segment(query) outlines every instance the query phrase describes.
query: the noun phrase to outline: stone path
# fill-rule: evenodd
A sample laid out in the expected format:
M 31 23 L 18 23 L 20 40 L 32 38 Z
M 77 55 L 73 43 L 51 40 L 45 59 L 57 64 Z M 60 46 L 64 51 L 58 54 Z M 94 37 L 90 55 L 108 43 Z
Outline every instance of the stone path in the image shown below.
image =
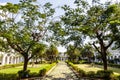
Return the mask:
M 57 66 L 42 80 L 78 80 L 78 79 L 71 69 L 69 68 L 65 62 L 59 62 Z

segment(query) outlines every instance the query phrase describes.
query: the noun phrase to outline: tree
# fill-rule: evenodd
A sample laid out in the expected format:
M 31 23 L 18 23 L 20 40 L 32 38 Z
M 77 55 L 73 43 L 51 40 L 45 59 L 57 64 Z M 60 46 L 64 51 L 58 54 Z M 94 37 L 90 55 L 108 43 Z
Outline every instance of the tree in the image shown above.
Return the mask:
M 65 5 L 63 8 L 65 11 L 65 15 L 61 17 L 61 19 L 64 23 L 65 29 L 70 32 L 67 33 L 69 33 L 73 31 L 75 32 L 79 32 L 79 34 L 82 34 L 88 36 L 93 39 L 96 40 L 92 43 L 93 45 L 100 54 L 103 62 L 104 68 L 104 70 L 107 70 L 107 49 L 111 46 L 115 39 L 115 37 L 113 31 L 118 25 L 119 21 L 119 17 L 120 17 L 118 14 L 119 10 L 120 7 L 116 4 L 114 4 L 110 5 L 109 2 L 105 3 L 106 4 L 101 4 L 99 1 L 95 2 L 93 0 L 93 4 L 92 6 L 88 3 L 86 1 L 80 0 L 75 0 L 76 8 L 70 8 L 70 7 Z M 112 24 L 114 21 L 115 25 L 113 26 Z
M 81 52 L 80 52 L 83 58 L 87 58 L 88 62 L 92 62 L 91 61 L 94 57 L 93 49 L 92 46 L 88 45 L 85 45 L 81 50 Z
M 32 53 L 35 54 L 36 54 L 33 58 L 33 60 L 36 59 L 36 63 L 38 63 L 37 60 L 40 59 L 41 59 L 41 63 L 42 63 L 42 59 L 45 55 L 46 47 L 47 49 L 46 45 L 41 43 L 42 44 L 39 44 L 35 45 L 33 49 L 32 48 Z
M 67 48 L 67 52 L 66 52 L 69 57 L 69 60 L 73 62 L 77 62 L 79 59 L 80 54 L 80 50 L 76 47 L 72 45 L 69 45 Z
M 52 62 L 57 60 L 58 54 L 59 53 L 57 47 L 56 46 L 52 44 L 53 45 L 49 45 L 51 46 L 46 50 L 46 54 L 47 58 L 51 61 L 52 64 Z
M 50 18 L 52 18 L 52 16 L 54 13 L 54 9 L 51 8 L 52 4 L 48 3 L 42 6 L 39 6 L 36 2 L 36 0 L 20 0 L 20 3 L 16 4 L 8 3 L 5 5 L 0 6 L 1 13 L 0 16 L 1 17 L 0 22 L 0 37 L 4 38 L 8 45 L 9 46 L 23 56 L 24 60 L 23 72 L 27 70 L 27 65 L 29 60 L 37 54 L 37 53 L 32 54 L 32 48 L 33 50 L 35 45 L 36 46 L 41 41 L 45 39 L 46 37 L 47 30 L 48 24 L 49 23 L 48 20 Z

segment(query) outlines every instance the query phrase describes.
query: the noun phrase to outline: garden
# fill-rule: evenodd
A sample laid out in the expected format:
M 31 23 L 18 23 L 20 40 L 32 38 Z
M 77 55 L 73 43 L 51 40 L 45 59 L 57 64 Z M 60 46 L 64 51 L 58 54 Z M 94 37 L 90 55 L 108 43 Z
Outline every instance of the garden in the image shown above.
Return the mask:
M 0 4 L 0 65 L 1 63 L 0 70 L 0 80 L 17 80 L 27 78 L 37 77 L 41 77 L 45 76 L 50 69 L 57 64 L 58 60 L 66 60 L 67 64 L 78 74 L 79 79 L 86 78 L 91 79 L 120 80 L 120 52 L 119 54 L 120 46 L 120 1 L 113 2 L 108 0 L 102 3 L 103 0 L 74 0 L 74 2 L 70 2 L 74 5 L 65 4 L 57 7 L 53 5 L 49 2 L 44 3 L 46 4 L 41 3 L 41 1 L 37 0 L 19 0 L 19 2 L 7 2 L 4 4 Z M 61 51 L 61 53 L 58 49 L 59 45 L 65 48 L 65 52 Z M 56 16 L 58 8 L 63 11 Z M 22 63 L 17 64 L 17 57 Z
M 119 68 L 112 67 L 108 67 L 108 70 L 103 70 L 103 66 L 98 65 L 94 64 L 95 65 L 91 64 L 73 64 L 72 62 L 68 62 L 67 60 L 68 65 L 72 67 L 73 69 L 73 71 L 74 69 L 76 73 L 81 80 L 81 78 L 86 79 L 94 79 L 94 80 L 98 79 L 113 80 L 119 80 L 120 78 L 120 72 Z
M 22 67 L 24 66 L 20 66 L 14 67 L 3 69 L 0 70 L 0 79 L 3 80 L 10 80 L 8 79 L 13 80 L 18 80 L 25 77 L 27 78 L 31 78 L 32 76 L 32 78 L 37 77 L 42 78 L 44 75 L 45 77 L 45 75 L 52 67 L 56 65 L 56 63 L 49 64 L 45 63 L 41 64 L 36 64 L 33 66 L 29 64 L 28 66 L 28 70 L 27 71 L 23 73 L 22 71 Z M 23 76 L 26 74 L 28 76 Z M 6 66 L 10 66 L 12 65 L 8 65 Z M 4 65 L 3 67 L 5 67 Z

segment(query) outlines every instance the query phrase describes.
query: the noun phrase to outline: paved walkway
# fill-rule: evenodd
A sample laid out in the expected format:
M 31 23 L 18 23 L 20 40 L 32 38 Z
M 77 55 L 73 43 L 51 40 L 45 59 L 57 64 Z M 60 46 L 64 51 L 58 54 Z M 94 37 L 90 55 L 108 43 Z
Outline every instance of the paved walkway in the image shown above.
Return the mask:
M 42 80 L 78 80 L 78 79 L 71 69 L 69 68 L 65 62 L 59 62 L 57 66 L 45 77 L 46 78 Z

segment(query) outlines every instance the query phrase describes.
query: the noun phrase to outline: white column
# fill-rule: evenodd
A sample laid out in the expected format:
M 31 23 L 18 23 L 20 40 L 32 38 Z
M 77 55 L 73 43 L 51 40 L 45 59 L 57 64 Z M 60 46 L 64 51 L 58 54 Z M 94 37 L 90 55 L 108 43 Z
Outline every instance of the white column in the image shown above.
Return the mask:
M 10 58 L 11 57 L 7 56 L 7 64 L 9 64 Z
M 14 64 L 16 64 L 16 57 L 14 57 Z
M 19 62 L 20 64 L 20 57 L 18 57 Z
M 15 63 L 19 63 L 19 57 L 17 57 L 16 60 L 17 62 Z
M 5 65 L 5 60 L 6 56 L 4 55 L 3 55 L 1 63 L 1 65 Z
M 13 57 L 9 56 L 9 64 L 11 64 L 12 60 L 11 62 L 11 58 Z
M 14 60 L 12 55 L 11 60 L 11 64 L 14 64 Z

